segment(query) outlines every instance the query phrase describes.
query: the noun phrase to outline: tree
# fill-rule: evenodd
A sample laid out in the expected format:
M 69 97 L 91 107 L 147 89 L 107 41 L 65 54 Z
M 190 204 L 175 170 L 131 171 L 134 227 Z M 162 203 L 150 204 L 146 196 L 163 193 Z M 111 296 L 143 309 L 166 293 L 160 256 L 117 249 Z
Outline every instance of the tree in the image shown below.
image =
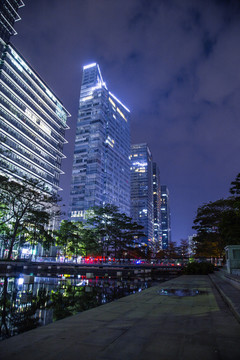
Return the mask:
M 44 247 L 52 244 L 53 240 L 48 229 L 51 219 L 60 214 L 56 207 L 57 198 L 48 194 L 45 186 L 40 182 L 33 180 L 22 180 L 20 183 L 0 175 L 0 199 L 1 209 L 0 230 L 3 237 L 5 247 L 8 251 L 8 259 L 11 259 L 14 246 L 16 245 L 20 245 L 20 241 L 40 242 Z
M 197 215 L 194 221 L 193 229 L 197 230 L 197 236 L 195 237 L 196 245 L 196 255 L 200 256 L 209 257 L 218 257 L 222 254 L 225 244 L 221 231 L 221 223 L 223 218 L 223 214 L 228 210 L 228 205 L 225 199 L 221 199 L 214 202 L 211 202 L 202 206 L 198 208 Z
M 181 239 L 179 248 L 181 255 L 182 258 L 188 258 L 189 256 L 189 243 L 187 239 Z
M 52 291 L 50 297 L 51 301 L 48 307 L 53 309 L 53 320 L 59 320 L 71 315 L 73 315 L 97 306 L 99 303 L 99 292 L 97 287 L 92 288 L 92 292 L 89 293 L 85 291 L 85 286 L 74 286 L 69 283 L 62 285 L 62 287 L 55 291 Z
M 63 220 L 60 225 L 60 229 L 54 232 L 56 241 L 56 245 L 63 249 L 64 256 L 68 256 L 79 255 L 86 256 L 90 253 L 91 255 L 99 251 L 99 247 L 98 243 L 95 238 L 95 233 L 94 229 L 89 229 L 81 222 L 72 222 L 65 220 Z
M 159 249 L 161 250 L 157 251 L 156 255 L 156 259 L 163 259 L 167 257 L 167 250 L 163 249 Z
M 108 254 L 112 241 L 112 235 L 114 231 L 113 224 L 112 220 L 115 213 L 118 209 L 110 205 L 106 205 L 102 207 L 95 207 L 89 210 L 87 217 L 87 226 L 92 229 L 95 229 L 96 233 L 96 237 L 101 249 L 102 258 L 103 257 Z
M 177 249 L 178 251 L 176 244 L 176 242 L 170 241 L 168 245 L 168 248 L 166 250 L 166 254 L 168 258 L 172 258 L 173 259 L 178 257 L 178 253 Z
M 236 177 L 236 179 L 232 182 L 231 183 L 230 193 L 235 196 L 237 196 L 238 201 L 239 200 L 240 194 L 240 172 Z
M 60 225 L 60 226 L 59 230 L 55 230 L 54 233 L 56 242 L 54 243 L 58 246 L 63 249 L 64 256 L 68 255 L 72 255 L 73 252 L 76 252 L 76 234 L 77 228 L 75 224 L 75 223 L 65 220 L 63 220 Z
M 23 229 L 20 235 L 20 245 L 25 243 L 29 243 L 33 247 L 34 245 L 41 244 L 43 245 L 45 249 L 49 250 L 50 246 L 54 244 L 55 240 L 53 236 L 53 230 L 45 225 L 49 224 L 49 214 L 45 210 L 41 211 L 42 210 L 36 210 L 38 211 L 33 210 L 31 214 L 29 213 L 27 226 L 23 227 Z
M 77 235 L 78 247 L 81 255 L 83 256 L 96 255 L 100 254 L 101 250 L 101 247 L 98 241 L 96 234 L 96 230 L 93 228 L 89 228 L 82 222 L 76 222 L 77 230 Z
M 231 183 L 230 194 L 232 195 L 225 199 L 221 199 L 216 201 L 205 204 L 198 208 L 196 217 L 194 221 L 193 229 L 197 230 L 197 236 L 195 237 L 196 245 L 196 254 L 199 256 L 214 257 L 218 257 L 222 256 L 225 245 L 240 244 L 240 174 L 238 174 L 235 180 Z
M 134 246 L 134 241 L 140 236 L 145 235 L 141 231 L 144 227 L 133 222 L 131 218 L 119 212 L 117 207 L 113 205 L 108 204 L 102 207 L 95 207 L 89 211 L 87 222 L 87 226 L 91 229 L 94 229 L 96 238 L 101 248 L 102 256 L 107 256 L 111 250 L 118 257 L 122 256 L 123 252 L 127 250 Z

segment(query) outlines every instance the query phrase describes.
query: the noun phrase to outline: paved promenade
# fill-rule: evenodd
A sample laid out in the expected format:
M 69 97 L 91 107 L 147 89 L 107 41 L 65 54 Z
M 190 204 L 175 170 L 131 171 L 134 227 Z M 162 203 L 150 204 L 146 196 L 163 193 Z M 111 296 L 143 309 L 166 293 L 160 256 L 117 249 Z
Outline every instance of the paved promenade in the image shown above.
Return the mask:
M 138 293 L 99 307 L 14 337 L 0 343 L 0 359 L 23 360 L 33 359 L 60 360 L 76 359 L 87 360 L 156 360 L 240 360 L 240 325 L 238 315 L 238 306 L 240 302 L 240 290 L 229 284 L 217 271 L 215 275 L 207 276 L 184 275 Z M 202 295 L 190 296 L 170 296 L 160 295 L 161 289 L 191 289 L 204 291 Z

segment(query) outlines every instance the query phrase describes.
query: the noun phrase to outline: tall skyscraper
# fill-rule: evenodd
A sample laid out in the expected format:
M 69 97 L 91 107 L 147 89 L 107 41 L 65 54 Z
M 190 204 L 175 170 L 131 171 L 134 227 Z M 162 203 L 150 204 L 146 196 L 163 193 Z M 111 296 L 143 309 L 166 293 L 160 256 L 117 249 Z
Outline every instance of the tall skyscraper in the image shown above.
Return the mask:
M 1 0 L 0 5 L 0 57 L 1 59 L 5 48 L 5 47 L 8 43 L 12 35 L 16 35 L 16 32 L 14 28 L 15 21 L 17 21 L 21 19 L 18 13 L 18 9 L 23 6 L 24 6 L 24 4 L 22 0 Z
M 0 174 L 6 176 L 13 178 L 18 181 L 25 179 L 32 179 L 40 181 L 46 188 L 50 194 L 55 194 L 60 190 L 59 183 L 60 174 L 64 174 L 61 170 L 61 162 L 64 157 L 63 152 L 63 144 L 66 143 L 65 136 L 65 130 L 69 128 L 67 124 L 67 117 L 70 115 L 61 102 L 54 93 L 10 42 L 11 36 L 16 34 L 14 27 L 15 21 L 19 20 L 18 9 L 25 4 L 20 0 L 1 0 L 0 3 Z M 58 219 L 56 216 L 49 225 L 55 228 L 58 226 Z M 37 253 L 42 254 L 43 250 L 39 244 Z M 57 204 L 51 210 L 58 210 Z M 2 244 L 0 240 L 0 254 Z
M 147 144 L 143 143 L 144 144 L 135 144 L 131 146 L 131 157 L 130 155 L 131 163 L 131 216 L 133 220 L 144 227 L 143 231 L 146 236 L 139 239 L 139 243 L 144 244 L 150 247 L 154 246 L 153 245 L 153 184 L 152 159 L 152 155 Z
M 121 103 L 108 89 L 102 77 L 99 65 L 95 63 L 83 66 L 83 74 L 78 115 L 75 143 L 70 199 L 69 220 L 79 220 L 83 219 L 85 215 L 85 211 L 94 206 L 101 206 L 105 204 L 112 204 L 117 206 L 120 212 L 130 215 L 130 164 L 129 160 L 130 152 L 130 112 L 126 106 Z
M 162 184 L 161 189 L 161 225 L 162 245 L 162 249 L 167 249 L 169 244 L 171 240 L 171 219 L 170 208 L 169 191 L 167 186 Z
M 15 34 L 13 26 L 15 20 L 19 19 L 17 12 L 18 8 L 24 4 L 19 0 L 1 0 L 0 31 L 1 57 L 0 78 L 0 173 L 8 176 L 12 176 L 19 180 L 24 178 L 41 180 L 44 183 L 50 193 L 56 193 L 59 189 L 59 179 L 61 172 L 61 161 L 63 157 L 63 144 L 66 143 L 65 137 L 65 130 L 68 129 L 67 118 L 70 115 L 57 97 L 17 50 L 14 46 L 9 43 L 10 36 Z
M 65 131 L 68 127 L 66 122 L 69 114 L 60 101 L 26 61 L 13 46 L 9 44 L 5 49 L 4 54 L 4 59 L 0 71 L 0 133 L 2 141 L 1 144 L 2 150 L 0 154 L 0 169 L 2 173 L 14 176 L 18 179 L 26 177 L 43 181 L 50 192 L 55 194 L 59 189 L 59 179 L 61 172 L 61 161 L 63 157 L 63 145 L 66 141 L 64 137 Z
M 153 162 L 153 215 L 154 235 L 153 240 L 154 248 L 157 250 L 161 248 L 162 247 L 161 240 L 161 194 L 160 175 L 159 168 L 155 162 Z

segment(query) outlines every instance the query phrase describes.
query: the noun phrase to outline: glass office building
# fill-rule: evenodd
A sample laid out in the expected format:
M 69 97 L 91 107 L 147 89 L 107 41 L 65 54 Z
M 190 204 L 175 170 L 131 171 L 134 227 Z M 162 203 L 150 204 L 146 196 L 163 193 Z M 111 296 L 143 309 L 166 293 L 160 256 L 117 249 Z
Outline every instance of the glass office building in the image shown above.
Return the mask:
M 158 167 L 156 163 L 154 161 L 153 163 L 153 221 L 154 231 L 153 242 L 155 250 L 159 250 L 162 246 L 161 241 L 161 193 L 160 176 L 160 172 Z
M 148 145 L 144 143 L 145 144 L 135 144 L 131 146 L 131 156 L 130 154 L 131 163 L 131 216 L 133 220 L 144 227 L 143 231 L 146 236 L 139 238 L 139 243 L 152 247 L 153 247 L 153 183 L 152 156 L 150 151 Z
M 62 173 L 61 168 L 61 163 L 63 156 L 63 144 L 66 143 L 65 136 L 65 130 L 68 129 L 67 118 L 70 115 L 58 98 L 14 47 L 10 44 L 5 46 L 0 71 L 0 131 L 1 141 L 0 164 L 0 172 L 6 175 L 13 176 L 20 180 L 25 177 L 39 180 L 44 182 L 50 193 L 56 193 L 59 189 L 59 178 Z
M 102 77 L 99 65 L 95 63 L 83 66 L 83 74 L 77 123 L 71 185 L 69 216 L 70 220 L 79 220 L 83 219 L 85 215 L 85 211 L 94 206 L 101 206 L 105 204 L 112 204 L 117 206 L 120 212 L 130 215 L 130 163 L 129 159 L 130 151 L 130 112 L 126 106 L 109 91 Z
M 21 19 L 18 13 L 18 9 L 23 6 L 24 6 L 24 4 L 22 0 L 1 0 L 0 3 L 0 57 L 1 59 L 6 45 L 9 41 L 11 36 L 17 34 L 15 28 L 14 30 L 14 26 L 15 22 Z
M 162 245 L 162 249 L 167 249 L 168 245 L 171 241 L 171 218 L 170 211 L 169 192 L 168 188 L 166 185 L 162 185 L 161 188 L 161 227 Z
M 25 4 L 20 0 L 1 0 L 0 3 L 0 174 L 14 179 L 19 182 L 23 179 L 34 179 L 44 184 L 50 194 L 55 194 L 60 190 L 59 183 L 59 176 L 64 173 L 61 170 L 61 162 L 64 157 L 63 152 L 63 146 L 66 142 L 65 137 L 65 130 L 68 129 L 67 118 L 70 115 L 61 102 L 48 86 L 10 42 L 10 37 L 17 34 L 14 28 L 15 21 L 20 20 L 17 10 Z M 56 228 L 59 220 L 56 216 L 51 222 L 49 226 Z M 42 254 L 43 249 L 38 245 L 38 254 Z M 52 208 L 53 211 L 60 209 L 57 205 Z M 2 250 L 4 251 L 5 247 L 3 245 Z

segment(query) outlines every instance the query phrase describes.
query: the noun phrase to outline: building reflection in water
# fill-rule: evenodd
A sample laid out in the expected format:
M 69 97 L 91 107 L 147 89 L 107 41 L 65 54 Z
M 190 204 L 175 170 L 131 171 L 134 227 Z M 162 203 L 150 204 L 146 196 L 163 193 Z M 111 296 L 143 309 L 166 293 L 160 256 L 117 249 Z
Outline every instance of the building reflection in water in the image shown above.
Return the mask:
M 69 275 L 63 275 L 57 278 L 47 277 L 38 277 L 30 275 L 23 275 L 16 277 L 10 277 L 4 276 L 0 277 L 0 341 L 7 338 L 37 327 L 75 314 L 142 290 L 150 286 L 151 283 L 150 278 L 137 278 L 128 280 L 105 278 L 91 278 L 87 279 L 85 275 L 77 278 L 73 278 Z

